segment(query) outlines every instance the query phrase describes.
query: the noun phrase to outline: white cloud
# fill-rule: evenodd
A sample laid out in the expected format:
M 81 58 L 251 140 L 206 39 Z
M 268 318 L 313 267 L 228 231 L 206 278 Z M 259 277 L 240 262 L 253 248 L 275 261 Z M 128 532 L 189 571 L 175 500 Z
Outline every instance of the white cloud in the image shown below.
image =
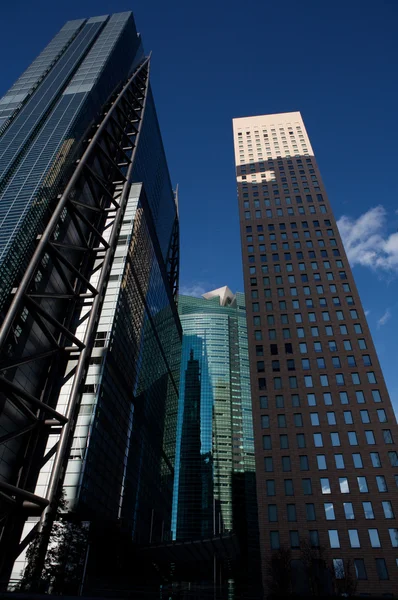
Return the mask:
M 364 311 L 365 313 L 366 318 L 371 312 L 371 310 L 366 310 Z
M 390 319 L 392 315 L 390 309 L 387 308 L 382 316 L 378 319 L 377 323 L 378 327 L 380 327 L 386 324 Z
M 189 284 L 182 284 L 179 289 L 179 294 L 189 296 L 200 297 L 211 288 L 205 287 L 204 282 L 193 282 Z
M 377 271 L 393 272 L 398 273 L 398 232 L 387 234 L 387 213 L 383 206 L 380 205 L 369 210 L 357 219 L 343 215 L 337 222 L 351 266 L 359 265 L 367 267 Z

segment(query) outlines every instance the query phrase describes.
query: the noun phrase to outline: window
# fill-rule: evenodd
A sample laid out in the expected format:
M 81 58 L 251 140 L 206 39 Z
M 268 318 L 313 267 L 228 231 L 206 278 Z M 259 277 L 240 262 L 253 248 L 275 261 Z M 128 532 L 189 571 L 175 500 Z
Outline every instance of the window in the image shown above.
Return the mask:
M 294 504 L 287 504 L 287 519 L 289 522 L 293 522 L 297 521 L 296 510 L 296 505 Z
M 382 423 L 387 422 L 387 418 L 386 413 L 384 409 L 377 409 L 377 415 L 380 423 Z
M 350 543 L 351 548 L 358 548 L 360 547 L 360 543 L 359 539 L 358 530 L 356 529 L 349 529 L 348 532 Z
M 374 372 L 369 371 L 368 373 L 367 371 L 367 375 L 368 381 L 369 383 L 376 384 L 377 382 Z
M 344 379 L 344 375 L 340 373 L 341 374 L 336 374 L 336 384 L 339 386 L 343 386 L 345 384 Z
M 356 392 L 355 390 L 356 399 L 358 404 L 363 403 L 365 403 L 365 399 L 363 391 L 359 390 L 357 390 Z
M 357 468 L 363 468 L 363 464 L 361 454 L 359 453 L 353 453 L 352 455 L 354 467 Z
M 282 379 L 279 377 L 274 377 L 274 390 L 277 390 L 282 389 Z
M 311 388 L 313 387 L 313 383 L 312 376 L 306 376 L 304 377 L 305 385 L 307 388 Z
M 288 449 L 289 447 L 288 440 L 288 436 L 285 434 L 279 436 L 280 440 L 280 448 L 283 449 Z
M 270 531 L 270 543 L 271 549 L 279 549 L 280 545 L 279 535 L 279 531 Z
M 302 486 L 304 495 L 312 495 L 312 488 L 311 479 L 309 478 L 304 478 L 306 479 L 302 479 Z
M 329 539 L 330 547 L 333 548 L 340 548 L 340 544 L 339 539 L 338 530 L 328 530 Z
M 268 518 L 269 522 L 278 522 L 277 507 L 275 504 L 271 504 L 269 505 L 268 506 Z
M 327 412 L 327 421 L 329 425 L 336 425 L 336 417 L 334 412 Z
M 307 521 L 315 521 L 316 519 L 315 509 L 315 505 L 311 503 L 305 505 L 306 509 L 306 517 Z
M 381 546 L 379 535 L 377 529 L 370 529 L 368 530 L 371 546 L 374 548 L 380 548 Z
M 387 485 L 384 476 L 376 476 L 376 482 L 378 489 L 379 492 L 384 493 L 388 491 Z
M 331 393 L 327 392 L 328 393 L 323 393 L 324 404 L 327 406 L 331 405 L 333 404 L 332 397 Z
M 283 414 L 278 414 L 277 417 L 278 426 L 279 428 L 283 428 L 286 427 L 286 416 Z
M 315 447 L 323 447 L 323 443 L 322 434 L 320 433 L 314 433 L 313 435 L 314 443 Z
M 330 494 L 331 492 L 331 490 L 329 480 L 328 478 L 321 478 L 320 481 L 322 494 Z
M 275 496 L 276 492 L 275 485 L 275 480 L 271 479 L 273 480 L 266 480 L 266 492 L 267 496 Z
M 310 413 L 311 425 L 314 426 L 320 426 L 319 417 L 318 413 Z
M 348 396 L 347 392 L 339 392 L 339 395 L 341 404 L 347 404 L 349 403 Z
M 378 575 L 380 580 L 388 580 L 389 576 L 386 564 L 384 558 L 377 558 L 375 559 L 376 563 L 376 567 Z
M 333 503 L 325 503 L 324 506 L 326 520 L 335 520 L 335 515 Z
M 352 383 L 355 385 L 359 385 L 360 383 L 360 378 L 358 373 L 352 373 L 351 375 L 352 379 Z
M 316 398 L 315 394 L 309 393 L 307 395 L 307 401 L 309 406 L 316 406 Z
M 337 559 L 333 559 L 333 566 L 334 574 L 336 579 L 344 579 L 345 575 L 344 564 L 344 560 L 340 558 L 335 558 Z
M 382 401 L 381 396 L 379 390 L 372 390 L 372 396 L 375 403 L 378 403 Z
M 344 411 L 343 416 L 344 414 L 344 420 L 346 424 L 353 424 L 353 420 L 352 413 L 351 411 Z
M 367 580 L 367 574 L 364 560 L 362 559 L 355 559 L 354 562 L 356 577 L 359 580 Z
M 373 468 L 379 468 L 381 467 L 381 463 L 380 459 L 379 454 L 378 452 L 371 452 L 370 455 L 371 460 Z
M 353 520 L 355 517 L 354 513 L 353 504 L 350 502 L 346 502 L 342 504 L 344 508 L 345 518 L 348 520 Z
M 265 470 L 267 472 L 273 472 L 273 461 L 272 457 L 266 457 L 264 458 Z
M 292 549 L 299 548 L 300 546 L 300 540 L 298 531 L 293 531 L 292 529 L 289 533 L 290 541 L 290 545 Z
M 309 470 L 309 467 L 308 456 L 304 455 L 302 455 L 299 457 L 300 469 L 301 471 L 305 471 Z
M 303 425 L 302 414 L 300 413 L 295 413 L 293 417 L 295 426 L 298 427 L 302 427 Z
M 297 446 L 299 448 L 305 448 L 306 446 L 305 439 L 305 435 L 301 433 L 300 434 L 296 434 Z
M 327 387 L 329 386 L 328 377 L 327 375 L 320 375 L 320 380 L 322 388 L 323 387 Z
M 270 421 L 269 420 L 269 415 L 262 415 L 261 418 L 261 425 L 263 429 L 265 428 L 269 428 Z M 266 397 L 261 397 L 264 398 Z M 266 408 L 268 407 L 267 405 Z
M 334 455 L 335 459 L 335 464 L 337 469 L 345 469 L 344 458 L 342 454 L 336 454 Z
M 263 435 L 263 449 L 266 450 L 270 450 L 272 449 L 271 440 L 271 436 L 269 435 Z
M 366 440 L 368 445 L 374 445 L 375 443 L 375 439 L 374 434 L 372 430 L 366 430 L 365 433 Z
M 362 476 L 357 476 L 357 480 L 359 491 L 362 493 L 367 493 L 368 491 L 368 487 L 366 477 Z
M 384 430 L 383 431 L 383 438 L 385 443 L 388 444 L 393 444 L 393 440 L 392 435 L 390 430 L 386 429 Z
M 398 467 L 398 453 L 395 451 L 389 451 L 388 454 L 389 460 L 392 467 Z
M 348 479 L 345 477 L 341 477 L 340 479 L 339 477 L 339 482 L 340 492 L 343 493 L 349 493 L 349 486 Z
M 357 435 L 356 432 L 352 431 L 350 431 L 348 432 L 348 436 L 349 444 L 352 445 L 358 445 Z
M 382 504 L 382 506 L 385 518 L 388 519 L 393 519 L 395 518 L 391 502 L 389 501 L 383 501 Z M 397 547 L 398 545 L 398 540 L 397 542 Z
M 317 530 L 311 530 L 309 531 L 309 535 L 310 543 L 311 547 L 319 547 L 319 535 Z
M 339 434 L 338 432 L 331 432 L 331 434 L 330 434 L 332 446 L 334 446 L 336 447 L 341 445 L 340 441 Z
M 282 459 L 282 469 L 284 472 L 288 472 L 291 471 L 291 464 L 290 457 L 288 456 L 283 456 Z
M 293 482 L 292 479 L 285 479 L 284 482 L 285 495 L 288 496 L 293 496 L 294 494 Z
M 372 503 L 368 501 L 364 502 L 362 502 L 364 513 L 365 519 L 370 520 L 374 519 L 374 514 L 373 510 Z
M 398 529 L 396 528 L 391 528 L 387 531 L 389 531 L 390 538 L 392 546 L 397 549 L 398 545 Z M 392 517 L 385 517 L 388 518 L 394 518 Z

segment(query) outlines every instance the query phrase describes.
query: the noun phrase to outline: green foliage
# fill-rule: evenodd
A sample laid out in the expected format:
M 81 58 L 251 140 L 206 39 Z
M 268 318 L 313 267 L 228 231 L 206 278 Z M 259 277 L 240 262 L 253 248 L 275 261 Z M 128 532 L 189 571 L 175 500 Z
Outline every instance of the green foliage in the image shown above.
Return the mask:
M 19 591 L 40 592 L 48 592 L 59 595 L 66 594 L 77 594 L 82 579 L 88 543 L 88 528 L 80 522 L 73 522 L 67 512 L 67 505 L 63 492 L 58 503 L 58 507 L 56 519 L 53 524 L 43 570 L 39 581 L 37 581 L 36 570 L 36 563 L 42 534 L 38 533 L 26 552 L 27 565 L 19 586 Z

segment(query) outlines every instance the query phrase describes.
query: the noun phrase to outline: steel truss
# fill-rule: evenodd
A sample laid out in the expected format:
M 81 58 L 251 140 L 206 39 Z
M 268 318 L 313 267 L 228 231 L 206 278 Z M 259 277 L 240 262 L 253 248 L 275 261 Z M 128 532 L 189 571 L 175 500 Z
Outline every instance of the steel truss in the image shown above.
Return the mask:
M 37 240 L 35 252 L 14 294 L 11 304 L 0 329 L 0 403 L 0 410 L 12 409 L 19 418 L 0 438 L 0 446 L 20 438 L 19 453 L 15 469 L 15 477 L 8 482 L 0 481 L 0 501 L 3 507 L 0 517 L 0 571 L 6 579 L 15 559 L 30 541 L 34 533 L 19 542 L 23 524 L 28 516 L 37 515 L 41 517 L 36 529 L 42 533 L 51 529 L 56 509 L 56 498 L 63 479 L 91 351 L 113 257 L 128 197 L 134 161 L 144 115 L 149 83 L 150 57 L 147 57 L 107 108 L 62 194 L 57 199 L 53 213 L 43 233 Z M 51 459 L 52 464 L 46 497 L 33 494 L 41 467 Z M 19 382 L 18 370 L 29 368 L 41 382 L 32 392 Z M 56 410 L 59 390 L 67 379 L 72 386 L 64 411 Z M 50 433 L 59 433 L 57 444 L 45 455 L 45 445 Z M 95 274 L 97 283 L 93 286 L 91 277 Z M 46 544 L 44 540 L 43 552 L 45 556 Z

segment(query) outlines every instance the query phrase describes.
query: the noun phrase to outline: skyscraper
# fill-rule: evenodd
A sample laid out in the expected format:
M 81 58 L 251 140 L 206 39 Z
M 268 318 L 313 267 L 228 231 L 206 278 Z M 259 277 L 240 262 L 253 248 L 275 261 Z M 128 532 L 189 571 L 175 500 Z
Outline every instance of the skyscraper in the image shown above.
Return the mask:
M 234 574 L 239 578 L 250 576 L 252 585 L 258 552 L 257 514 L 255 492 L 253 430 L 252 423 L 249 364 L 248 356 L 245 299 L 242 293 L 233 294 L 226 286 L 205 294 L 202 298 L 179 295 L 178 307 L 183 331 L 180 396 L 177 436 L 176 469 L 173 505 L 173 532 L 177 540 L 206 538 L 230 532 L 236 533 L 241 547 L 242 557 Z
M 24 539 L 41 515 L 40 526 L 46 534 L 54 514 L 54 498 L 63 486 L 70 510 L 96 528 L 115 528 L 138 544 L 166 540 L 170 534 L 178 400 L 181 329 L 175 301 L 178 288 L 178 224 L 177 201 L 173 193 L 149 81 L 150 58 L 145 58 L 131 12 L 68 22 L 0 101 L 0 264 L 2 320 L 0 330 L 0 421 L 1 431 L 0 478 L 2 527 L 0 561 L 4 581 L 17 555 L 21 530 Z M 16 563 L 13 574 L 18 577 L 22 563 Z
M 398 433 L 395 416 L 355 283 L 309 139 L 300 112 L 233 119 L 233 124 L 248 327 L 261 550 L 264 582 L 272 553 L 282 548 L 291 550 L 294 566 L 300 569 L 300 544 L 310 548 L 313 555 L 326 562 L 339 589 L 344 592 L 351 576 L 356 580 L 358 593 L 388 595 L 396 591 L 398 582 L 398 455 L 397 451 Z M 328 589 L 332 584 L 325 571 L 321 587 Z

